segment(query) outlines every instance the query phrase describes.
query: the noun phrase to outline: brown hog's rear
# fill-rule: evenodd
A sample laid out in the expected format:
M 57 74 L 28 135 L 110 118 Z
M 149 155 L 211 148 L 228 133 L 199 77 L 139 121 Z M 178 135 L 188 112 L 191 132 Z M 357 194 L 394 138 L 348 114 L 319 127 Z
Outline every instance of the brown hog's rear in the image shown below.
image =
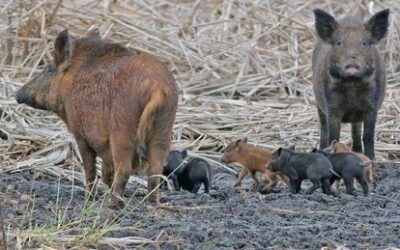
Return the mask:
M 244 166 L 239 175 L 235 184 L 235 186 L 240 186 L 242 180 L 249 172 L 254 180 L 256 186 L 256 190 L 258 190 L 259 182 L 258 178 L 256 176 L 256 172 L 260 172 L 266 176 L 269 182 L 268 186 L 264 189 L 268 190 L 271 189 L 277 185 L 279 178 L 287 184 L 289 183 L 289 178 L 280 172 L 275 173 L 269 170 L 266 166 L 271 159 L 272 152 L 265 149 L 259 148 L 247 143 L 247 138 L 243 138 L 232 142 L 225 148 L 221 161 L 225 163 L 239 163 Z
M 91 193 L 96 178 L 95 159 L 97 155 L 103 160 L 102 171 L 102 179 L 112 190 L 117 202 L 113 206 L 122 207 L 123 203 L 122 197 L 131 171 L 139 168 L 140 159 L 147 160 L 149 164 L 148 175 L 148 188 L 149 192 L 156 188 L 160 179 L 151 175 L 162 175 L 162 166 L 165 161 L 169 151 L 172 129 L 177 108 L 178 94 L 175 82 L 171 73 L 164 64 L 151 55 L 143 54 L 135 55 L 125 48 L 117 44 L 107 43 L 101 40 L 97 33 L 93 32 L 86 37 L 80 38 L 71 38 L 66 30 L 59 34 L 55 41 L 54 56 L 54 64 L 49 65 L 40 75 L 24 86 L 17 93 L 16 98 L 19 103 L 25 103 L 35 108 L 50 110 L 58 114 L 64 121 L 76 139 L 82 158 L 85 171 L 87 190 Z M 152 202 L 158 203 L 158 189 L 149 197 Z

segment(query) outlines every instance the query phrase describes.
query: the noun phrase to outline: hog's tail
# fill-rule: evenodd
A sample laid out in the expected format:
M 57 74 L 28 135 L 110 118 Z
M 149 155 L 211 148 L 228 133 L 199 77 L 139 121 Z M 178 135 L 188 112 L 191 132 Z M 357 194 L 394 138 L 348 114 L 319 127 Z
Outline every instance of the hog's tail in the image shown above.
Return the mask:
M 139 120 L 138 128 L 137 133 L 137 153 L 140 158 L 147 159 L 147 150 L 146 146 L 149 134 L 151 133 L 154 123 L 155 114 L 157 110 L 161 107 L 164 101 L 164 96 L 161 90 L 156 88 L 151 92 L 149 100 L 146 105 Z

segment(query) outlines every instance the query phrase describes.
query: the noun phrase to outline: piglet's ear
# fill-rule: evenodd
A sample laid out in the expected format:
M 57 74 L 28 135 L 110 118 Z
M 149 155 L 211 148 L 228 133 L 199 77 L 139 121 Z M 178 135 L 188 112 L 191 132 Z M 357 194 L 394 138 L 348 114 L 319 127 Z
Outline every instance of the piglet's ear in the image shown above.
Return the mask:
M 388 21 L 389 13 L 389 9 L 386 9 L 379 12 L 374 15 L 366 22 L 365 27 L 367 31 L 369 31 L 374 42 L 378 42 L 383 38 L 384 38 L 387 33 L 388 28 L 389 24 Z
M 332 37 L 334 32 L 339 26 L 339 25 L 335 18 L 326 12 L 320 9 L 314 9 L 315 22 L 315 26 L 317 33 L 321 40 L 322 40 L 329 43 L 332 42 Z
M 55 64 L 57 67 L 59 66 L 69 58 L 70 54 L 70 41 L 68 32 L 67 28 L 58 34 L 58 35 L 55 41 L 54 46 L 54 60 Z
M 183 159 L 186 158 L 187 154 L 187 150 L 183 150 L 182 152 L 181 150 L 181 154 Z
M 281 147 L 277 149 L 276 152 L 277 155 L 280 156 L 282 152 L 282 147 Z

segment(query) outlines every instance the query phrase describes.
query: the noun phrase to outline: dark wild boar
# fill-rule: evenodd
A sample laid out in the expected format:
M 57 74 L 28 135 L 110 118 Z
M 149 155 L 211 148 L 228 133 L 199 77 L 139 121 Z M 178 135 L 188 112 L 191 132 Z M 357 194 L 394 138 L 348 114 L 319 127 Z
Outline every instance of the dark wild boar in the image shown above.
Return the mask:
M 143 54 L 136 55 L 121 45 L 102 41 L 97 33 L 91 32 L 88 36 L 80 38 L 72 38 L 66 30 L 58 34 L 54 46 L 54 62 L 47 66 L 43 72 L 24 86 L 17 92 L 16 97 L 18 103 L 24 103 L 35 108 L 52 111 L 58 114 L 67 125 L 75 138 L 81 154 L 86 178 L 87 191 L 92 192 L 96 176 L 96 156 L 100 156 L 103 161 L 102 170 L 102 179 L 112 190 L 114 197 L 110 205 L 120 207 L 124 205 L 122 197 L 131 172 L 140 168 L 140 162 L 148 161 L 148 191 L 155 189 L 159 183 L 159 178 L 152 175 L 162 175 L 163 165 L 170 149 L 171 133 L 177 108 L 178 98 L 178 91 L 172 74 L 164 64 L 151 55 Z M 148 199 L 154 203 L 158 203 L 158 189 Z
M 280 179 L 287 184 L 289 183 L 289 178 L 280 172 L 275 173 L 266 168 L 271 158 L 271 151 L 265 149 L 259 148 L 247 143 L 247 138 L 242 139 L 231 142 L 224 150 L 224 153 L 222 157 L 221 161 L 225 163 L 240 163 L 243 167 L 241 171 L 238 176 L 235 186 L 240 186 L 242 180 L 249 172 L 254 180 L 256 187 L 257 191 L 259 187 L 259 181 L 256 176 L 256 172 L 259 172 L 265 175 L 269 182 L 266 188 L 267 190 L 271 189 L 277 185 L 279 180 Z
M 182 189 L 187 190 L 193 193 L 197 193 L 200 188 L 202 183 L 204 185 L 205 193 L 209 193 L 212 177 L 211 170 L 210 166 L 208 162 L 202 159 L 198 158 L 192 158 L 186 165 L 183 170 L 182 174 L 178 176 L 178 180 L 179 184 Z
M 385 93 L 385 74 L 384 63 L 375 45 L 387 34 L 389 10 L 384 10 L 377 13 L 364 23 L 360 18 L 350 16 L 337 21 L 334 17 L 319 9 L 314 10 L 315 18 L 315 25 L 319 40 L 314 50 L 312 64 L 314 93 L 316 100 L 320 122 L 320 149 L 326 148 L 334 140 L 339 140 L 341 123 L 351 123 L 353 144 L 353 151 L 362 152 L 361 132 L 363 124 L 363 134 L 362 139 L 364 146 L 364 152 L 370 159 L 374 159 L 374 138 L 377 113 L 383 102 Z
M 279 148 L 272 153 L 271 160 L 267 168 L 272 171 L 280 171 L 290 178 L 290 192 L 294 194 L 298 193 L 301 189 L 301 184 L 304 179 L 309 179 L 313 184 L 306 192 L 306 194 L 310 194 L 315 190 L 321 187 L 324 194 L 331 195 L 330 181 L 332 176 L 332 165 L 327 158 L 321 155 L 312 153 L 297 153 L 289 149 Z
M 366 177 L 366 172 L 362 162 L 358 157 L 353 154 L 348 152 L 344 153 L 332 153 L 326 152 L 322 150 L 313 149 L 314 153 L 323 155 L 330 161 L 333 167 L 335 174 L 333 174 L 331 180 L 331 184 L 337 180 L 342 178 L 345 184 L 347 193 L 355 196 L 355 190 L 353 184 L 354 177 L 360 184 L 363 190 L 364 195 L 368 195 L 368 185 Z
M 333 140 L 330 147 L 332 153 L 344 153 L 349 152 L 353 154 L 359 158 L 363 163 L 364 164 L 367 176 L 367 179 L 370 184 L 372 184 L 374 180 L 373 173 L 373 163 L 366 155 L 352 151 L 350 149 L 347 145 L 341 142 L 334 140 Z
M 181 151 L 177 150 L 172 150 L 169 154 L 167 158 L 167 161 L 164 167 L 163 174 L 171 179 L 172 179 L 174 186 L 175 190 L 180 190 L 180 186 L 178 180 L 178 176 L 181 176 L 185 167 L 186 163 L 184 161 L 187 155 L 187 151 L 185 150 Z

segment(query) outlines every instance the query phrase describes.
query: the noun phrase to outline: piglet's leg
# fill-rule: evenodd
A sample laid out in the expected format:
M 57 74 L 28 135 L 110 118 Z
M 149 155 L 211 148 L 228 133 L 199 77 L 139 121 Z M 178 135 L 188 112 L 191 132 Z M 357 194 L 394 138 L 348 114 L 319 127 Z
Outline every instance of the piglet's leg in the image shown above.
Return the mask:
M 235 186 L 240 186 L 241 184 L 242 179 L 248 174 L 248 172 L 247 168 L 243 167 L 240 172 L 236 182 L 235 181 L 235 185 L 233 186 L 237 187 Z
M 89 195 L 92 196 L 95 187 L 96 173 L 96 168 L 95 163 L 96 155 L 92 148 L 86 143 L 86 141 L 80 138 L 76 138 L 77 144 L 82 158 L 86 181 L 86 189 Z
M 256 172 L 254 171 L 250 171 L 251 177 L 253 178 L 255 185 L 255 187 L 256 193 L 259 189 L 259 181 L 257 177 L 256 176 Z

